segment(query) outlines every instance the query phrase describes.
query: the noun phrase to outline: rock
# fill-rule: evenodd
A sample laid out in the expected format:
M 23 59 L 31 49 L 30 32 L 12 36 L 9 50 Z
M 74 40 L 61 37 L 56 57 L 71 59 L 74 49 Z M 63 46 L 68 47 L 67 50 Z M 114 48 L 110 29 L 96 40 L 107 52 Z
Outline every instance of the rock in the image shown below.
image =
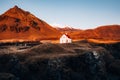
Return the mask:
M 86 73 L 87 79 L 94 80 L 107 80 L 106 76 L 107 74 L 106 73 L 105 62 L 103 58 L 104 55 L 96 52 L 94 51 L 92 52 L 86 52 L 84 56 L 85 56 L 85 63 L 87 68 L 86 71 L 87 75 Z
M 120 60 L 118 59 L 114 56 L 108 51 L 106 51 L 103 47 L 95 46 L 94 47 L 90 46 L 89 49 L 86 50 L 86 45 L 87 47 L 89 43 L 87 43 L 87 46 L 84 42 L 82 45 L 83 46 L 79 46 L 81 43 L 79 45 L 73 44 L 66 45 L 68 44 L 60 45 L 48 43 L 49 44 L 41 44 L 37 46 L 33 47 L 29 49 L 23 53 L 13 54 L 8 54 L 0 55 L 0 72 L 3 73 L 9 73 L 15 76 L 17 80 L 118 80 L 120 79 L 119 74 L 120 76 Z M 69 53 L 68 48 L 75 50 L 77 51 L 70 52 Z M 70 47 L 65 47 L 68 46 Z
M 21 65 L 18 58 L 16 57 L 18 56 L 7 54 L 3 54 L 5 55 L 1 55 L 0 58 L 0 72 L 8 72 L 14 75 L 18 78 L 20 77 L 21 71 Z
M 13 74 L 9 73 L 0 73 L 0 80 L 17 80 L 17 79 Z
M 109 65 L 109 69 L 111 72 L 120 76 L 120 60 L 116 60 Z

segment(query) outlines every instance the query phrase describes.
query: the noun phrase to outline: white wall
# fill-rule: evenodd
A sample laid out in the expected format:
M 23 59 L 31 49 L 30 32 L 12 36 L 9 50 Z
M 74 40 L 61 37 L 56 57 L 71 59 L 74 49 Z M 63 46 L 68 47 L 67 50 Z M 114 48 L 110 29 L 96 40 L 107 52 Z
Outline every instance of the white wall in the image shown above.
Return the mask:
M 71 43 L 72 41 L 73 40 L 69 38 L 65 35 L 62 35 L 60 39 L 60 43 Z

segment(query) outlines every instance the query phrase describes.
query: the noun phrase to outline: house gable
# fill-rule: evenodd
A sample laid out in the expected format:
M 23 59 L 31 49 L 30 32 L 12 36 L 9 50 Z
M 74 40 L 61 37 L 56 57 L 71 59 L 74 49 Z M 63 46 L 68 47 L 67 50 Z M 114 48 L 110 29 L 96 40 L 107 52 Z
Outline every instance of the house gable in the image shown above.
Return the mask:
M 71 43 L 72 42 L 72 38 L 71 40 L 70 37 L 67 35 L 63 34 L 60 38 L 60 43 Z

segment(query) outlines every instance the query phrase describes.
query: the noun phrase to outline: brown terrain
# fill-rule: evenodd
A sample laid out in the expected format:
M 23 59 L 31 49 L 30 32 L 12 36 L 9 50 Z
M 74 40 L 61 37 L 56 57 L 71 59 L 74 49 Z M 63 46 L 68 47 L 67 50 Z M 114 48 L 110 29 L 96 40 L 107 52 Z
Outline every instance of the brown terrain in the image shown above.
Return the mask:
M 85 39 L 89 41 L 98 42 L 102 41 L 101 42 L 101 43 L 105 41 L 109 42 L 120 41 L 120 25 L 108 25 L 104 26 L 101 26 L 94 29 L 81 30 L 77 29 L 79 30 L 72 28 L 74 29 L 70 28 L 59 28 L 61 29 L 57 28 L 61 33 L 68 33 L 69 36 L 73 39 L 79 40 L 80 39 Z
M 99 44 L 91 43 L 83 41 L 77 41 L 79 42 L 75 42 L 67 44 L 57 44 L 45 43 L 41 43 L 35 46 L 28 46 L 30 45 L 24 46 L 20 44 L 18 45 L 14 44 L 10 45 L 11 44 L 0 46 L 0 80 L 120 80 L 120 43 L 110 44 Z
M 69 36 L 74 40 L 79 40 L 83 39 L 87 40 L 91 42 L 104 43 L 106 40 L 107 42 L 105 43 L 120 41 L 120 25 L 111 25 L 101 26 L 94 29 L 89 29 L 85 30 L 70 28 L 68 26 L 64 28 L 58 28 L 60 27 L 54 28 L 48 24 L 44 21 L 34 16 L 34 15 L 27 11 L 21 10 L 23 9 L 16 7 L 18 6 L 14 6 L 14 7 L 5 12 L 4 14 L 0 15 L 0 42 L 7 42 L 24 41 L 30 41 L 51 40 L 59 40 L 60 36 L 64 33 L 68 33 Z
M 4 14 L 0 15 L 0 39 L 3 40 L 9 40 L 7 41 L 12 40 L 14 41 L 19 40 L 37 40 L 46 39 L 44 40 L 49 39 L 57 39 L 59 38 L 61 34 L 56 29 L 52 27 L 44 21 L 40 19 L 39 19 L 33 15 L 29 12 L 25 11 L 20 8 L 19 8 L 16 6 L 14 6 L 14 7 L 5 12 Z

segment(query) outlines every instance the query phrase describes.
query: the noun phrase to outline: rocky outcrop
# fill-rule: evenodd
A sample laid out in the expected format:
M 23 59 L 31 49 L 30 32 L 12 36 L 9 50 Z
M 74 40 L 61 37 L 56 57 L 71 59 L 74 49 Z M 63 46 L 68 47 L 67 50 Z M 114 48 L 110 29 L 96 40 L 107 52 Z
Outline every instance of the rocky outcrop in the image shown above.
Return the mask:
M 9 73 L 0 73 L 0 80 L 17 80 L 17 79 L 13 74 Z
M 81 43 L 77 44 L 73 43 L 74 44 L 64 44 L 60 45 L 54 44 L 41 44 L 32 48 L 31 48 L 27 51 L 15 54 L 14 53 L 10 54 L 1 54 L 0 57 L 0 73 L 10 73 L 10 75 L 13 79 L 15 76 L 15 80 L 118 80 L 120 79 L 119 74 L 120 76 L 120 63 L 119 59 L 112 55 L 111 52 L 110 52 L 102 47 L 99 46 L 94 44 L 94 45 L 88 43 Z M 66 48 L 68 46 L 72 49 L 71 52 Z M 0 75 L 0 79 L 2 77 L 7 74 L 2 74 L 4 75 Z M 54 52 L 54 48 L 56 48 L 56 49 Z M 7 79 L 5 80 L 10 80 L 8 79 Z M 88 47 L 89 49 L 86 48 Z M 84 49 L 83 47 L 84 45 Z M 42 49 L 43 47 L 43 51 Z M 77 53 L 76 51 L 77 49 Z
M 19 64 L 21 63 L 14 64 L 14 62 L 11 62 L 11 64 L 8 60 L 8 64 L 14 65 L 13 66 L 13 67 L 9 65 L 7 66 L 10 70 L 11 71 L 6 70 L 9 72 L 15 75 L 21 80 L 90 80 L 88 79 L 95 80 L 108 80 L 106 79 L 107 77 L 106 70 L 104 62 L 102 58 L 96 59 L 94 57 L 92 52 L 88 52 L 84 55 L 81 56 L 77 55 L 79 56 L 73 56 L 69 57 L 69 56 L 62 57 L 49 59 L 50 58 L 44 59 L 33 57 L 33 58 L 26 61 L 25 62 L 24 64 Z

